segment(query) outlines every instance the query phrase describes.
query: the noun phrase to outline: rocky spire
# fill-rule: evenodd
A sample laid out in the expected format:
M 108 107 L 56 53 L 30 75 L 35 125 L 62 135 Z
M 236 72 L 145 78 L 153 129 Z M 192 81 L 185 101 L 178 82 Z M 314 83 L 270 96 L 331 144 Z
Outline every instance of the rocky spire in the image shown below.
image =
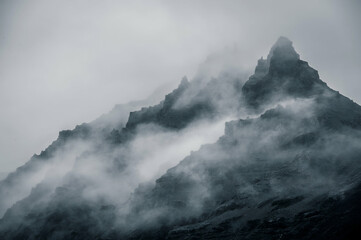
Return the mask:
M 248 104 L 254 107 L 257 107 L 263 104 L 272 102 L 274 100 L 278 100 L 283 97 L 291 96 L 296 97 L 307 97 L 318 93 L 326 86 L 319 78 L 317 71 L 310 67 L 307 62 L 300 60 L 300 57 L 293 47 L 291 41 L 285 37 L 280 37 L 272 47 L 265 61 L 262 57 L 259 61 L 254 73 L 243 86 L 242 91 Z
M 284 70 L 286 65 L 292 66 L 295 63 L 300 59 L 300 57 L 293 47 L 292 42 L 288 38 L 281 36 L 275 43 L 272 47 L 266 59 L 262 58 L 258 60 L 258 63 L 255 69 L 255 76 L 259 77 L 264 75 L 268 73 L 270 69 L 274 71 L 281 68 Z
M 267 58 L 268 61 L 277 60 L 281 60 L 285 61 L 292 60 L 299 60 L 300 58 L 299 54 L 297 53 L 293 47 L 292 42 L 288 38 L 281 36 L 272 47 L 269 54 Z

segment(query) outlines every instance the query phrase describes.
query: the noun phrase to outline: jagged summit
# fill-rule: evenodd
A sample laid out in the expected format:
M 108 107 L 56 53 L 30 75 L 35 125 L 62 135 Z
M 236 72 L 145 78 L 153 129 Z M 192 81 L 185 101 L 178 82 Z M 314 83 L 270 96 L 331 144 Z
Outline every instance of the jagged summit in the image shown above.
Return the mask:
M 292 74 L 292 73 L 296 72 L 301 62 L 300 61 L 300 56 L 295 50 L 290 40 L 284 37 L 280 37 L 276 42 L 271 49 L 269 54 L 267 60 L 269 64 L 269 73 L 274 73 L 278 74 L 280 72 L 288 74 Z M 302 63 L 306 63 L 307 64 L 306 62 L 302 62 Z
M 317 71 L 309 66 L 307 62 L 300 60 L 300 56 L 295 50 L 290 40 L 285 37 L 280 37 L 272 47 L 266 59 L 261 58 L 258 63 L 255 69 L 255 74 L 250 77 L 249 81 L 246 82 L 242 89 L 245 98 L 248 104 L 254 107 L 258 107 L 264 104 L 279 100 L 284 97 L 308 97 L 315 94 L 318 94 L 325 89 L 326 84 L 320 80 L 319 76 Z
M 292 44 L 292 41 L 285 37 L 281 36 L 275 43 L 272 47 L 269 54 L 267 58 L 268 61 L 276 60 L 283 61 L 295 60 L 299 60 L 300 58 L 299 54 L 296 52 Z
M 258 60 L 258 63 L 255 69 L 255 75 L 259 76 L 267 74 L 269 71 L 271 65 L 271 71 L 275 69 L 275 67 L 282 68 L 285 64 L 292 65 L 290 64 L 295 64 L 300 58 L 299 54 L 296 52 L 291 41 L 288 38 L 281 36 L 275 43 L 271 48 L 269 53 L 266 59 L 262 58 Z
M 361 216 L 361 145 L 361 106 L 329 88 L 319 78 L 317 71 L 300 59 L 290 40 L 281 36 L 273 46 L 267 59 L 260 59 L 253 76 L 245 83 L 236 77 L 217 77 L 204 84 L 184 78 L 176 89 L 165 96 L 164 100 L 156 105 L 136 110 L 134 105 L 127 108 L 128 122 L 122 114 L 114 114 L 111 121 L 100 119 L 95 126 L 93 123 L 80 125 L 73 130 L 60 132 L 58 140 L 0 183 L 0 239 L 111 239 L 296 239 L 357 239 L 349 236 L 360 236 Z M 200 137 L 209 139 L 228 118 L 235 119 L 226 123 L 224 134 L 215 142 L 200 146 L 196 151 L 188 150 L 185 145 L 194 145 Z M 184 154 L 176 153 L 183 149 L 187 149 Z M 241 116 L 233 115 L 239 110 Z M 153 175 L 154 179 L 143 175 Z
M 292 41 L 287 38 L 288 37 L 280 36 L 277 40 L 273 46 L 274 47 L 272 48 L 277 47 L 292 46 Z

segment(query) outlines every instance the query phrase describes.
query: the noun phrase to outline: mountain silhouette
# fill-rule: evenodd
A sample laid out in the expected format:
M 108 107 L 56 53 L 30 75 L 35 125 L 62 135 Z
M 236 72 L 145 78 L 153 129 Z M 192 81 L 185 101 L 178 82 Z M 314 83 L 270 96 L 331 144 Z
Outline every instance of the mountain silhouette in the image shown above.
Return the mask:
M 254 73 L 248 80 L 224 74 L 210 80 L 198 79 L 190 81 L 185 77 L 176 89 L 167 95 L 159 104 L 135 110 L 139 105 L 120 108 L 122 113 L 113 113 L 90 123 L 79 125 L 75 129 L 60 132 L 58 139 L 39 155 L 34 155 L 31 160 L 0 182 L 0 213 L 4 215 L 0 221 L 0 239 L 358 239 L 361 223 L 361 186 L 361 107 L 353 101 L 330 88 L 320 78 L 318 72 L 301 59 L 288 38 L 280 37 L 272 47 L 266 59 L 259 60 Z M 199 150 L 192 152 L 154 179 L 139 181 L 142 175 L 137 168 L 156 151 L 174 143 L 171 152 L 181 147 L 178 136 L 211 125 L 226 118 L 234 119 L 225 123 L 224 133 L 216 142 L 202 145 Z M 155 163 L 152 162 L 143 169 L 150 172 Z M 129 119 L 123 117 L 129 113 Z

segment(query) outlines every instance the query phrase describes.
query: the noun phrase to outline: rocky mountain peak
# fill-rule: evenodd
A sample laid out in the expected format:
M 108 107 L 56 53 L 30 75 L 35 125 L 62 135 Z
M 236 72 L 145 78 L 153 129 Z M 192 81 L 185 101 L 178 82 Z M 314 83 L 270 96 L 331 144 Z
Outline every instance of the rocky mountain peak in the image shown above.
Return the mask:
M 324 90 L 326 85 L 319 78 L 318 72 L 309 66 L 307 62 L 300 60 L 300 56 L 295 50 L 290 40 L 285 37 L 280 37 L 272 47 L 266 59 L 261 58 L 258 63 L 255 69 L 255 74 L 251 76 L 247 82 L 243 86 L 242 90 L 247 102 L 253 107 L 258 107 L 263 104 L 289 97 L 308 97 L 312 95 L 318 94 Z
M 110 239 L 235 239 L 298 239 L 357 239 L 349 236 L 360 236 L 361 216 L 361 145 L 361 107 L 344 96 L 327 87 L 320 79 L 316 70 L 300 59 L 290 40 L 281 36 L 271 49 L 267 59 L 260 59 L 254 73 L 244 85 L 238 78 L 220 76 L 204 84 L 183 78 L 177 88 L 165 96 L 164 100 L 156 105 L 147 107 L 142 105 L 130 106 L 124 110 L 129 117 L 128 122 L 122 114 L 112 115 L 110 123 L 101 119 L 96 125 L 92 123 L 79 125 L 73 130 L 61 131 L 58 139 L 39 155 L 35 156 L 0 183 L 0 239 Z M 220 127 L 228 119 L 234 119 L 226 123 L 225 132 L 215 143 L 212 139 Z M 203 145 L 201 138 L 208 139 L 211 143 Z M 235 114 L 238 110 L 242 118 Z M 193 147 L 185 150 L 189 144 Z M 154 177 L 143 177 L 148 174 Z M 133 109 L 142 106 L 140 110 Z
M 272 47 L 269 54 L 267 58 L 267 63 L 268 61 L 269 68 L 268 72 L 272 74 L 276 72 L 276 74 L 281 72 L 283 74 L 291 73 L 295 72 L 295 68 L 297 68 L 299 64 L 300 58 L 299 54 L 296 52 L 293 46 L 291 41 L 288 38 L 284 37 L 280 37 Z
M 269 61 L 282 60 L 284 61 L 289 60 L 299 60 L 300 58 L 299 54 L 296 52 L 291 41 L 288 38 L 281 36 L 275 43 L 272 47 L 269 54 L 267 58 Z
M 288 38 L 281 36 L 275 43 L 272 47 L 266 59 L 263 58 L 259 59 L 257 65 L 255 69 L 255 76 L 259 77 L 265 75 L 269 72 L 273 72 L 281 70 L 285 70 L 291 66 L 295 66 L 298 60 L 300 60 L 300 56 L 295 50 L 292 43 Z

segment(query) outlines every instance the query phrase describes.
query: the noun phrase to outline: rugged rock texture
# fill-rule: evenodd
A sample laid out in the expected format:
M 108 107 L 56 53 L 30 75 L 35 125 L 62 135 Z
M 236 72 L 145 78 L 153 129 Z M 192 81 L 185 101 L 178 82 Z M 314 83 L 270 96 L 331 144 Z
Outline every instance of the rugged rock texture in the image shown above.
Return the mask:
M 74 168 L 70 169 L 60 178 L 47 177 L 39 182 L 27 196 L 16 196 L 7 200 L 7 210 L 0 222 L 0 238 L 5 239 L 355 239 L 360 234 L 361 218 L 360 200 L 361 160 L 361 107 L 327 86 L 319 77 L 317 72 L 301 59 L 288 39 L 281 37 L 272 48 L 267 59 L 260 59 L 254 73 L 242 87 L 242 79 L 214 79 L 208 82 L 183 80 L 177 89 L 166 96 L 160 104 L 130 113 L 127 123 L 121 128 L 95 128 L 87 124 L 79 126 L 72 131 L 62 131 L 57 141 L 40 155 L 33 158 L 29 163 L 0 183 L 0 193 L 7 186 L 15 187 L 20 176 L 30 176 L 35 162 L 47 162 L 58 150 L 67 151 L 66 143 L 96 138 L 89 148 L 77 155 Z M 200 150 L 191 154 L 155 181 L 142 183 L 121 201 L 127 185 L 119 188 L 101 191 L 107 186 L 98 182 L 107 182 L 101 177 L 87 175 L 85 166 L 94 166 L 105 171 L 112 181 L 121 185 L 129 173 L 129 167 L 136 163 L 136 158 L 130 158 L 128 147 L 144 125 L 157 125 L 156 131 L 164 130 L 176 132 L 201 119 L 215 119 L 245 111 L 251 113 L 248 118 L 227 122 L 224 135 L 215 143 L 202 146 Z M 119 195 L 113 198 L 112 191 L 120 191 Z M 12 206 L 8 205 L 18 197 L 18 202 Z M 25 171 L 28 175 L 22 175 L 18 172 Z
M 245 98 L 248 104 L 253 107 L 257 107 L 268 102 L 278 101 L 284 98 L 291 97 L 309 97 L 322 94 L 326 89 L 329 90 L 324 82 L 319 79 L 319 76 L 317 71 L 309 66 L 307 62 L 300 60 L 298 55 L 292 46 L 292 42 L 282 36 L 272 48 L 266 60 L 260 59 L 256 68 L 255 73 L 245 84 L 242 89 Z

